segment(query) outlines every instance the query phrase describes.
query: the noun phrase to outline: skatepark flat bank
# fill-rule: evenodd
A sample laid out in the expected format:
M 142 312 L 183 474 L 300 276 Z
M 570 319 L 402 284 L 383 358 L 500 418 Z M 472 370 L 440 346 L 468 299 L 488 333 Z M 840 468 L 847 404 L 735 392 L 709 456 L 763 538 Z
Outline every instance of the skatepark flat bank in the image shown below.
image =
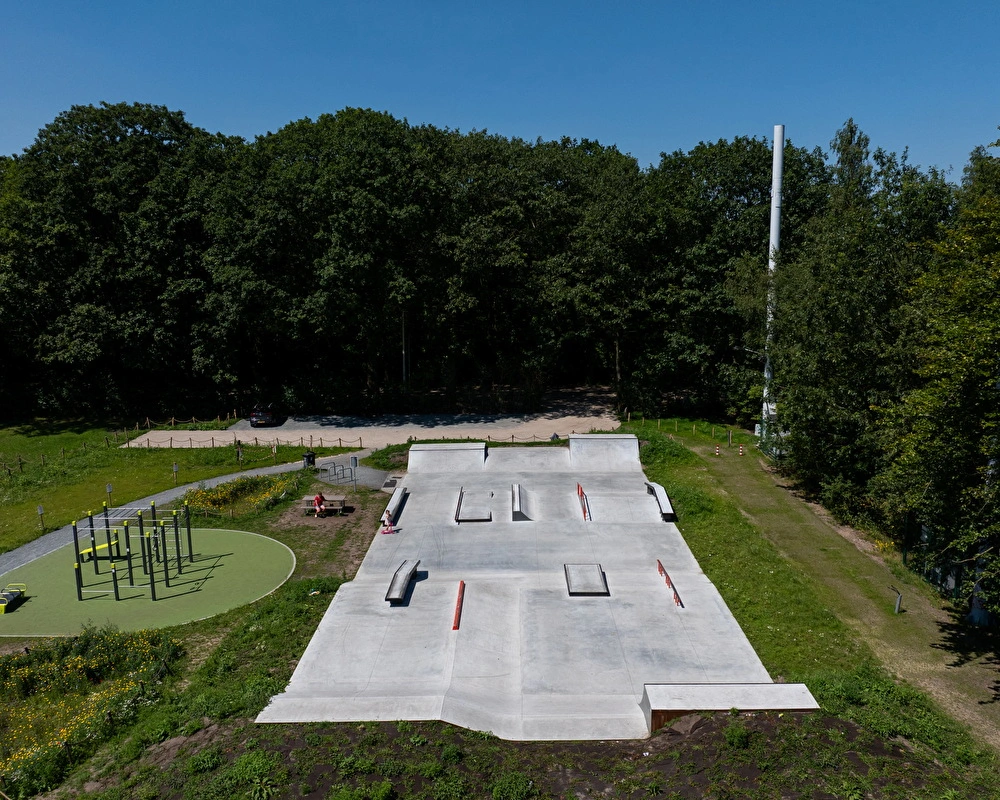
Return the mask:
M 485 443 L 413 445 L 408 473 L 389 504 L 394 516 L 393 532 L 376 536 L 356 578 L 338 591 L 284 692 L 274 697 L 258 718 L 258 722 L 289 722 L 439 719 L 513 740 L 567 740 L 644 738 L 674 716 L 701 710 L 810 710 L 819 707 L 803 684 L 774 684 L 723 600 L 699 567 L 679 532 L 663 488 L 649 482 L 642 472 L 636 437 L 629 435 L 570 435 L 568 448 L 488 448 Z M 405 570 L 405 590 L 400 590 L 400 568 Z

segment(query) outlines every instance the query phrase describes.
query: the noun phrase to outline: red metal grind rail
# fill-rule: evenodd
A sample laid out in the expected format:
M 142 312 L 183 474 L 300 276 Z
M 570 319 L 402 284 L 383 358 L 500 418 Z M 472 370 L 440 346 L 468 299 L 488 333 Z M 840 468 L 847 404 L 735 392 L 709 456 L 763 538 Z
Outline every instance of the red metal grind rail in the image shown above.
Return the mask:
M 676 588 L 673 584 L 671 579 L 659 559 L 657 559 L 657 569 L 659 574 L 665 578 L 665 582 L 667 587 L 672 590 L 675 605 L 681 608 L 685 608 Z
M 459 630 L 461 617 L 464 600 L 465 582 L 460 580 L 459 585 L 453 622 L 452 630 Z

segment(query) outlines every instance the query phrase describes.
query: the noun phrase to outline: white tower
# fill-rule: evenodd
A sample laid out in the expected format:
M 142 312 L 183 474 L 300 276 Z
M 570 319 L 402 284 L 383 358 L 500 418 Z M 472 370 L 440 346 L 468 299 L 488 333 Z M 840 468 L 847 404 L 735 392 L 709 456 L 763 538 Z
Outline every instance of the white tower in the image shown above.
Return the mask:
M 769 281 L 766 312 L 766 324 L 764 381 L 761 426 L 761 447 L 768 451 L 773 450 L 772 439 L 775 434 L 775 406 L 772 396 L 772 386 L 773 376 L 770 356 L 775 300 L 773 281 L 780 242 L 780 224 L 783 170 L 784 125 L 774 125 L 771 210 L 768 261 L 768 273 Z

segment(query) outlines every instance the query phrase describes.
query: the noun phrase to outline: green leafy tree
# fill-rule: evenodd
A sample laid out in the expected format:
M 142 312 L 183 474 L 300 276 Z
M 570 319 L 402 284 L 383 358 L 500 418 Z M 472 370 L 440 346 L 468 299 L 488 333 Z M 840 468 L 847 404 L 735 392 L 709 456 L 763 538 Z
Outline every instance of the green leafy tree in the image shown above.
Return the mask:
M 0 402 L 11 414 L 24 413 L 32 409 L 41 385 L 33 365 L 34 338 L 40 325 L 39 305 L 46 300 L 41 286 L 29 275 L 26 261 L 31 248 L 28 239 L 28 225 L 33 209 L 23 190 L 23 170 L 17 159 L 0 158 Z
M 74 107 L 41 130 L 36 141 L 6 169 L 2 256 L 3 281 L 28 306 L 15 314 L 23 328 L 17 339 L 17 358 L 31 360 L 31 380 L 39 406 L 103 410 L 151 406 L 144 386 L 157 385 L 156 395 L 170 402 L 186 387 L 191 363 L 186 335 L 203 287 L 197 271 L 203 240 L 200 213 L 189 202 L 193 187 L 201 176 L 217 140 L 187 123 L 181 113 L 139 103 Z
M 885 466 L 879 442 L 879 410 L 891 404 L 912 382 L 902 310 L 909 287 L 924 270 L 931 249 L 926 246 L 950 212 L 952 194 L 938 173 L 924 174 L 884 151 L 870 152 L 868 139 L 850 119 L 831 142 L 835 160 L 827 212 L 810 222 L 803 247 L 794 257 L 782 259 L 776 283 L 778 302 L 774 356 L 780 422 L 789 433 L 784 442 L 790 468 L 808 489 L 819 492 L 829 508 L 843 514 L 857 513 L 866 503 L 867 482 Z
M 647 179 L 653 221 L 648 247 L 650 265 L 646 278 L 655 285 L 652 306 L 655 345 L 649 349 L 649 364 L 653 371 L 645 380 L 676 400 L 692 401 L 708 411 L 724 411 L 745 417 L 758 412 L 761 382 L 772 160 L 772 149 L 765 140 L 742 137 L 729 141 L 702 143 L 688 153 L 665 154 Z M 801 242 L 803 226 L 824 207 L 828 175 L 821 155 L 785 143 L 785 186 L 783 194 L 783 253 L 793 253 Z
M 650 405 L 649 393 L 645 391 L 650 347 L 656 340 L 652 308 L 657 285 L 648 272 L 649 261 L 647 249 L 652 216 L 643 176 L 635 159 L 615 149 L 584 141 L 569 155 L 581 165 L 576 169 L 583 192 L 580 217 L 571 231 L 567 250 L 558 256 L 555 285 L 560 287 L 572 304 L 573 317 L 568 335 L 574 334 L 585 348 L 579 355 L 595 361 L 600 370 L 582 368 L 581 373 L 591 378 L 609 376 L 623 407 Z
M 301 407 L 378 410 L 382 388 L 400 376 L 394 367 L 400 316 L 412 296 L 414 275 L 420 272 L 424 242 L 435 231 L 427 209 L 433 208 L 434 182 L 415 165 L 415 148 L 409 126 L 384 113 L 347 108 L 337 114 L 299 120 L 237 152 L 222 180 L 215 186 L 208 223 L 213 242 L 205 257 L 209 283 L 205 316 L 198 331 L 203 370 L 248 401 L 252 395 L 283 400 L 291 410 Z
M 935 258 L 913 288 L 911 331 L 918 383 L 887 411 L 884 441 L 890 463 L 872 484 L 890 524 L 911 546 L 918 543 L 923 528 L 928 566 L 965 566 L 964 596 L 994 613 L 1000 613 L 1000 523 L 998 468 L 1000 453 L 1000 305 L 997 288 L 1000 283 L 1000 161 L 977 149 L 972 158 L 960 196 L 959 215 L 935 250 Z

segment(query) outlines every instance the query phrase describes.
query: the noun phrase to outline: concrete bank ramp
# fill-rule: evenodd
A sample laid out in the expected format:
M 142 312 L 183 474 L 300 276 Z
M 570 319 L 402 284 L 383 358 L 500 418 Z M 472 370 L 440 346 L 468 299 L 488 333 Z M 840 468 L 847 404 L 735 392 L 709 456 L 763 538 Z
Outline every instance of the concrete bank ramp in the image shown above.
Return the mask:
M 637 438 L 632 435 L 606 435 L 576 434 L 569 437 L 568 448 L 515 448 L 495 447 L 490 450 L 485 442 L 413 444 L 409 452 L 408 472 L 413 473 L 454 473 L 487 470 L 494 472 L 528 469 L 533 471 L 614 472 L 625 470 L 641 471 Z
M 620 435 L 580 434 L 569 436 L 570 465 L 572 470 L 576 472 L 641 471 L 639 455 L 638 441 L 634 435 Z
M 799 711 L 813 711 L 818 709 L 818 705 L 804 684 L 778 684 L 769 682 L 752 684 L 646 684 L 640 704 L 647 719 L 650 730 L 657 730 L 676 718 L 693 712 L 710 711 L 728 711 L 734 708 L 744 711 L 781 709 Z
M 543 494 L 521 484 L 511 484 L 511 521 L 538 522 L 574 518 L 580 513 L 578 497 L 568 483 L 561 495 Z
M 567 472 L 571 471 L 569 446 L 528 448 L 506 447 L 493 447 L 489 449 L 485 467 L 486 471 L 493 473 L 514 473 L 543 471 L 548 472 Z
M 467 443 L 415 444 L 409 450 L 408 473 L 451 473 L 471 471 L 476 472 L 483 470 L 487 455 L 486 442 L 471 442 Z

